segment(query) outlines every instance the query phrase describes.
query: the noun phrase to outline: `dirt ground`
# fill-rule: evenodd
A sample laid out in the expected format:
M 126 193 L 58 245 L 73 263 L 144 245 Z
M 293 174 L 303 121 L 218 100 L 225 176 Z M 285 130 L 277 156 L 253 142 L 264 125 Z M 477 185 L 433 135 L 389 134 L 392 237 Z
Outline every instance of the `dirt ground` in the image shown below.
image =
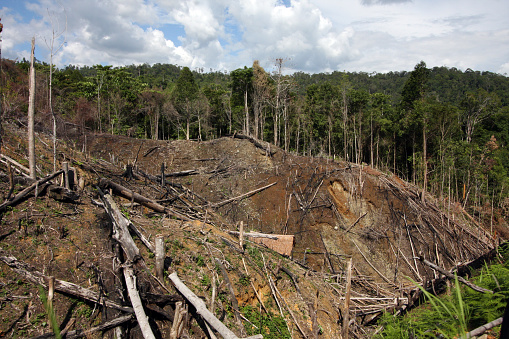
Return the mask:
M 75 201 L 53 199 L 43 190 L 6 209 L 0 216 L 0 256 L 16 258 L 42 274 L 80 285 L 125 305 L 130 304 L 117 262 L 118 244 L 112 237 L 112 222 L 100 203 L 99 190 L 111 193 L 100 184 L 104 178 L 165 206 L 173 213 L 159 213 L 113 193 L 123 213 L 150 241 L 162 234 L 166 245 L 166 271 L 175 272 L 208 305 L 214 305 L 215 315 L 237 334 L 257 333 L 276 338 L 288 331 L 292 337 L 312 337 L 337 338 L 341 336 L 347 261 L 353 261 L 352 297 L 375 299 L 371 302 L 353 301 L 350 311 L 354 321 L 349 330 L 359 337 L 368 337 L 381 310 L 399 306 L 413 288 L 406 277 L 421 281 L 436 278 L 434 272 L 413 257 L 421 255 L 447 269 L 476 258 L 494 247 L 496 240 L 480 220 L 469 216 L 460 206 L 428 196 L 422 201 L 419 189 L 393 176 L 368 167 L 328 159 L 297 156 L 262 142 L 232 137 L 203 142 L 142 140 L 104 134 L 80 136 L 59 142 L 58 169 L 63 161 L 68 161 L 76 173 Z M 46 288 L 39 287 L 0 260 L 0 336 L 32 337 L 52 332 L 43 301 Z M 146 294 L 178 295 L 168 279 L 163 287 L 154 280 L 154 255 L 135 237 L 142 258 L 134 265 L 152 327 L 158 337 L 169 337 L 176 302 L 150 302 Z M 71 331 L 83 331 L 118 317 L 122 312 L 57 292 L 53 302 L 58 326 L 69 326 Z M 245 231 L 293 235 L 295 240 L 291 256 L 284 256 L 247 238 L 242 249 L 233 231 L 238 231 L 241 221 Z M 5 123 L 2 154 L 28 167 L 24 130 Z M 53 172 L 51 139 L 41 132 L 37 137 L 37 161 L 40 178 Z M 208 336 L 202 322 L 192 313 L 183 336 L 199 338 Z M 3 157 L 0 166 L 0 201 L 6 200 L 11 187 L 7 162 Z M 238 305 L 247 320 L 236 321 L 226 278 L 230 280 Z M 18 172 L 14 177 L 13 197 L 32 183 Z M 122 327 L 128 337 L 142 336 L 134 319 Z M 495 230 L 503 236 L 507 232 L 502 215 L 495 215 Z M 114 337 L 114 329 L 88 335 Z M 276 326 L 279 315 L 288 325 Z M 163 171 L 167 179 L 163 186 L 159 180 Z M 218 261 L 226 268 L 227 277 L 221 271 Z M 245 194 L 270 185 L 255 193 Z

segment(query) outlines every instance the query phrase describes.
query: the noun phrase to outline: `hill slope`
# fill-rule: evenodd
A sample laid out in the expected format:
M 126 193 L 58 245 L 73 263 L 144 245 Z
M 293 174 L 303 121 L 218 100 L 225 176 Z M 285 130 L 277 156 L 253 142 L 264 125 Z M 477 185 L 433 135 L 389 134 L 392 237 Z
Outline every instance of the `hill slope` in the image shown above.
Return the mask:
M 349 330 L 362 337 L 369 336 L 369 327 L 383 309 L 399 309 L 416 300 L 417 292 L 406 276 L 423 283 L 440 277 L 415 257 L 421 256 L 447 269 L 480 257 L 495 246 L 495 240 L 458 205 L 423 195 L 417 188 L 391 175 L 363 166 L 325 159 L 295 156 L 268 144 L 240 136 L 223 138 L 206 142 L 141 140 L 109 135 L 89 135 L 59 148 L 59 161 L 70 161 L 83 185 L 73 187 L 78 200 L 64 200 L 41 189 L 37 198 L 31 196 L 3 212 L 0 233 L 1 262 L 2 321 L 0 329 L 4 335 L 33 336 L 51 332 L 37 286 L 4 263 L 13 256 L 41 273 L 85 287 L 124 306 L 130 306 L 120 267 L 125 263 L 117 242 L 112 237 L 112 222 L 101 203 L 99 191 L 112 195 L 123 213 L 152 245 L 156 235 L 162 235 L 166 245 L 166 271 L 176 273 L 229 328 L 239 335 L 262 333 L 265 337 L 306 336 L 340 337 L 346 286 L 347 262 L 352 259 L 353 264 L 350 314 L 356 314 Z M 133 265 L 138 277 L 138 288 L 156 336 L 169 337 L 176 301 L 181 299 L 169 280 L 162 287 L 154 277 L 154 254 L 135 236 L 140 255 Z M 72 330 L 84 330 L 119 317 L 124 312 L 58 293 L 53 302 L 59 326 L 74 324 Z M 284 256 L 247 237 L 242 248 L 236 234 L 241 222 L 246 232 L 295 235 L 291 256 Z M 1 153 L 25 165 L 26 149 L 22 130 L 7 124 Z M 41 176 L 52 172 L 50 143 L 44 134 L 38 134 L 37 153 Z M 191 316 L 184 333 L 189 337 L 203 337 L 207 329 L 191 307 Z M 163 207 L 164 213 L 157 212 L 124 195 L 136 193 Z M 142 336 L 134 319 L 122 326 L 130 337 Z M 5 199 L 10 188 L 7 166 L 2 163 L 2 190 Z M 31 184 L 30 180 L 15 176 L 14 195 Z M 124 194 L 114 188 L 114 184 L 125 187 Z M 172 295 L 173 299 L 163 300 L 162 295 Z M 243 318 L 235 311 L 237 303 Z M 160 182 L 162 170 L 166 181 Z

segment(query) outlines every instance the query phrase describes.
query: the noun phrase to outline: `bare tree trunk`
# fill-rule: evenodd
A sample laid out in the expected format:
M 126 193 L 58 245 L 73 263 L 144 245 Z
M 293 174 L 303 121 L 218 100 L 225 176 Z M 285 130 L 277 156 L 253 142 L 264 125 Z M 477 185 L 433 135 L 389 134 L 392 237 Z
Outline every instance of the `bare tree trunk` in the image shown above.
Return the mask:
M 422 203 L 425 203 L 425 195 L 427 188 L 427 146 L 426 125 L 426 119 L 424 119 L 423 128 L 423 180 L 423 187 L 421 199 Z
M 248 95 L 247 88 L 244 93 L 244 100 L 245 118 L 245 134 L 249 136 L 250 136 L 250 127 L 249 118 L 248 99 Z
M 30 74 L 29 98 L 28 117 L 28 144 L 30 177 L 33 179 L 36 179 L 35 146 L 34 130 L 35 94 L 35 74 L 34 61 L 35 39 L 33 36 L 31 44 Z

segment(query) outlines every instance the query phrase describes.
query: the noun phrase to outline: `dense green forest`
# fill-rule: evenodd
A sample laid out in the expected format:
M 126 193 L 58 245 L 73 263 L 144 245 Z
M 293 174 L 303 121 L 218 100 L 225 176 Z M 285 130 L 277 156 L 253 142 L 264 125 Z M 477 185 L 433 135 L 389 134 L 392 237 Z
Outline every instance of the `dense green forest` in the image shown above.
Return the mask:
M 509 77 L 493 73 L 442 67 L 428 68 L 422 61 L 411 71 L 391 72 L 386 74 L 341 72 L 310 74 L 299 72 L 287 75 L 284 59 L 275 59 L 273 71 L 267 73 L 256 60 L 251 67 L 240 68 L 229 73 L 191 69 L 168 64 L 78 67 L 71 65 L 54 71 L 52 75 L 53 108 L 62 123 L 72 124 L 81 131 L 118 134 L 141 138 L 164 139 L 190 139 L 207 140 L 234 133 L 241 133 L 270 142 L 288 151 L 304 155 L 323 156 L 368 164 L 383 171 L 389 171 L 448 201 L 458 201 L 471 208 L 503 203 L 509 192 L 508 182 L 509 160 L 507 147 L 509 140 Z M 22 121 L 26 115 L 28 102 L 28 61 L 2 60 L 2 119 Z M 37 67 L 37 114 L 42 124 L 49 113 L 49 64 L 38 62 Z

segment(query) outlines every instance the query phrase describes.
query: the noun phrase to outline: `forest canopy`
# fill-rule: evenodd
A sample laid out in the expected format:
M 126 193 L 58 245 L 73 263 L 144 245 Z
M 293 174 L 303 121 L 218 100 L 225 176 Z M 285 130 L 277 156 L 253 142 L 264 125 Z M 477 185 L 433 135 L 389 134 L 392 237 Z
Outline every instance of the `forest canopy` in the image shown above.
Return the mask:
M 509 156 L 507 148 L 509 136 L 509 77 L 493 73 L 442 67 L 428 68 L 422 60 L 412 71 L 382 73 L 342 72 L 311 74 L 301 72 L 285 74 L 285 59 L 275 59 L 274 70 L 268 73 L 257 62 L 229 73 L 199 70 L 167 64 L 147 64 L 118 67 L 98 65 L 81 67 L 72 65 L 53 71 L 52 83 L 53 105 L 61 126 L 71 124 L 82 133 L 89 132 L 108 133 L 140 138 L 209 140 L 236 133 L 240 133 L 272 143 L 286 151 L 304 155 L 329 157 L 372 166 L 410 181 L 441 197 L 460 201 L 466 206 L 502 203 L 509 193 L 508 186 Z M 17 62 L 3 59 L 2 64 L 2 121 L 23 122 L 26 117 L 28 98 L 28 62 L 24 60 Z M 44 125 L 50 110 L 48 102 L 50 65 L 39 61 L 36 66 L 37 76 L 36 114 L 40 126 Z

